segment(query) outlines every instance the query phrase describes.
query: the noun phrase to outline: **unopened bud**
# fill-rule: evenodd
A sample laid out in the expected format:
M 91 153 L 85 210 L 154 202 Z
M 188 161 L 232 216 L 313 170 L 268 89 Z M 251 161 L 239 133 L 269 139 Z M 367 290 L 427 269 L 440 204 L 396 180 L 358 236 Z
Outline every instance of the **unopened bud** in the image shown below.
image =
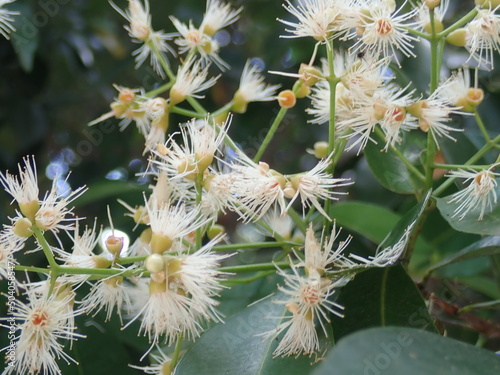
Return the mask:
M 145 261 L 145 266 L 147 270 L 151 273 L 156 273 L 160 272 L 164 270 L 165 266 L 164 258 L 159 254 L 154 253 L 148 256 Z
M 280 107 L 285 108 L 291 108 L 295 106 L 296 102 L 296 97 L 292 90 L 284 90 L 279 93 L 277 99 L 280 106 Z
M 225 229 L 225 227 L 219 224 L 214 224 L 213 226 L 208 229 L 207 234 L 208 238 L 211 240 L 220 235 L 226 232 Z
M 33 220 L 35 217 L 40 205 L 38 200 L 33 200 L 33 201 L 26 203 L 21 203 L 19 204 L 19 208 L 22 214 L 31 220 Z
M 425 3 L 429 10 L 433 10 L 434 9 L 441 4 L 441 0 L 425 0 Z
M 328 143 L 324 141 L 318 141 L 320 142 L 316 142 L 313 147 L 314 152 L 314 156 L 319 159 L 323 159 L 327 157 L 328 155 Z
M 446 41 L 451 44 L 460 47 L 464 47 L 466 44 L 466 39 L 467 31 L 465 28 L 461 28 L 452 32 L 446 37 Z
M 435 33 L 439 33 L 444 30 L 444 26 L 442 22 L 436 18 L 434 20 L 434 31 Z M 431 34 L 432 32 L 432 26 L 430 22 L 429 22 L 424 25 L 424 29 L 427 33 Z
M 31 221 L 27 218 L 23 217 L 23 218 L 18 219 L 13 226 L 13 231 L 15 235 L 19 237 L 26 238 L 30 237 L 33 233 L 31 229 L 33 225 Z

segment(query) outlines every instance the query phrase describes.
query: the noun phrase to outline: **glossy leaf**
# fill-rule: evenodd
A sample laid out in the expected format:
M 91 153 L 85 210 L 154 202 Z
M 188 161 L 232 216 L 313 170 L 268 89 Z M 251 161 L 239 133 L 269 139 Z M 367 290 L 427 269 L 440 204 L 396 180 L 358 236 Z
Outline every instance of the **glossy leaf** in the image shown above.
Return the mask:
M 39 31 L 33 20 L 36 20 L 31 7 L 29 4 L 20 2 L 14 2 L 8 9 L 19 12 L 20 14 L 12 17 L 14 20 L 13 26 L 17 29 L 11 33 L 10 37 L 15 51 L 19 59 L 20 64 L 26 72 L 32 72 L 34 60 L 39 43 Z
M 418 289 L 401 265 L 392 267 L 372 269 L 357 275 L 355 279 L 348 284 L 341 290 L 338 302 L 345 307 L 343 319 L 336 318 L 332 321 L 336 339 L 354 332 L 371 327 L 394 325 L 420 328 L 435 331 L 433 324 L 425 303 Z
M 500 235 L 500 205 L 493 205 L 493 211 L 485 213 L 482 220 L 478 220 L 481 209 L 480 205 L 469 211 L 463 219 L 460 219 L 460 215 L 456 215 L 456 210 L 459 205 L 457 202 L 450 202 L 452 195 L 441 198 L 437 198 L 437 207 L 442 215 L 454 229 L 462 232 L 479 234 L 484 235 Z M 497 196 L 500 196 L 500 187 L 496 187 L 496 192 Z
M 404 193 L 409 194 L 417 192 L 424 188 L 424 183 L 415 176 L 401 160 L 399 156 L 390 148 L 386 152 L 382 150 L 386 142 L 375 133 L 371 136 L 378 144 L 369 141 L 364 150 L 370 168 L 377 179 L 383 186 L 392 191 L 399 193 Z M 407 159 L 411 162 L 418 168 L 421 164 L 420 160 L 422 151 L 425 147 L 425 135 L 417 132 L 412 132 L 411 136 L 404 134 L 402 145 L 397 145 L 397 149 L 401 151 Z
M 480 257 L 493 255 L 500 254 L 500 236 L 491 236 L 483 239 L 463 249 L 449 257 L 441 261 L 429 268 L 427 272 L 432 272 L 438 269 L 454 263 L 464 261 L 475 258 Z
M 435 374 L 458 375 L 497 375 L 500 371 L 500 358 L 493 353 L 456 340 L 420 330 L 396 327 L 389 327 L 385 328 L 377 328 L 359 332 L 348 337 L 338 343 L 312 375 L 344 375 L 348 374 L 365 375 L 390 375 L 399 374 L 412 375 Z
M 267 375 L 283 373 L 289 375 L 304 375 L 311 371 L 313 359 L 306 356 L 281 358 L 273 358 L 273 353 L 279 342 L 273 337 L 265 339 L 261 336 L 263 333 L 275 330 L 286 310 L 284 304 L 273 303 L 273 299 L 278 298 L 273 296 L 265 299 L 228 318 L 224 324 L 220 324 L 205 332 L 202 336 L 183 357 L 176 368 L 175 374 L 182 375 L 201 375 L 224 374 L 253 375 Z M 329 345 L 328 340 L 321 342 L 325 350 Z

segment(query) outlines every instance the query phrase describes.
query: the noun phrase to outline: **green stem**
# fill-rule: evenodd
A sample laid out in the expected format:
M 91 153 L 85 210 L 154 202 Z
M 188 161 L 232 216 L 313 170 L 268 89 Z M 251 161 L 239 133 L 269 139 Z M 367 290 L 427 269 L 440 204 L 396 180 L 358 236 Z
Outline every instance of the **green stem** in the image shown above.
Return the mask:
M 189 110 L 184 109 L 176 106 L 174 106 L 169 110 L 173 113 L 175 113 L 183 115 L 190 118 L 205 118 L 206 116 L 206 114 L 200 114 L 200 113 Z
M 305 234 L 305 233 L 307 229 L 307 225 L 302 218 L 294 209 L 290 207 L 288 210 L 288 214 L 295 224 L 300 231 Z
M 175 83 L 175 79 L 176 79 L 175 75 L 170 68 L 168 63 L 165 59 L 162 53 L 158 50 L 154 44 L 155 43 L 150 43 L 146 42 L 147 45 L 157 57 L 160 64 L 167 75 L 171 81 L 172 85 Z
M 485 126 L 483 121 L 477 109 L 477 107 L 474 113 L 474 115 L 475 119 L 480 130 L 487 143 L 490 142 L 491 142 L 491 138 L 488 133 Z
M 145 96 L 148 97 L 155 97 L 160 94 L 168 90 L 174 85 L 174 81 L 171 81 L 153 90 L 146 93 Z
M 174 371 L 179 359 L 180 351 L 182 346 L 184 335 L 181 333 L 178 338 L 175 347 L 174 352 L 173 352 L 170 364 L 171 371 L 172 375 Z
M 225 112 L 228 112 L 231 108 L 233 106 L 233 102 L 232 100 L 225 105 L 212 113 L 212 116 L 215 117 Z
M 391 149 L 405 165 L 408 169 L 409 171 L 413 173 L 415 177 L 416 177 L 423 182 L 427 181 L 426 180 L 424 175 L 406 158 L 402 152 L 395 147 L 391 145 Z M 379 127 L 375 127 L 375 133 L 381 137 L 381 138 L 385 138 L 385 137 L 382 131 Z
M 187 97 L 186 100 L 195 110 L 198 114 L 202 114 L 203 116 L 207 116 L 208 113 L 204 108 L 195 98 L 191 97 Z
M 471 20 L 477 15 L 478 9 L 474 8 L 467 14 L 459 20 L 441 32 L 435 35 L 439 38 L 444 38 L 450 34 L 452 32 L 464 25 Z
M 254 162 L 258 162 L 261 158 L 275 134 L 280 124 L 287 112 L 287 108 L 281 108 L 274 120 L 265 138 L 262 143 L 253 159 Z
M 464 169 L 464 165 L 460 164 L 444 164 L 434 163 L 434 168 L 439 169 L 446 169 L 453 170 Z M 490 167 L 490 165 L 467 165 L 466 167 L 470 169 L 481 171 L 481 170 L 486 169 Z
M 336 87 L 339 81 L 339 79 L 335 76 L 334 65 L 334 58 L 333 41 L 328 41 L 330 42 L 326 45 L 327 53 L 329 75 L 328 80 L 330 91 L 330 100 L 329 107 L 330 111 L 329 122 L 328 145 L 328 155 L 332 154 L 334 149 L 335 141 L 335 136 L 336 96 Z M 331 173 L 333 173 L 334 165 L 331 165 Z
M 31 266 L 16 265 L 14 268 L 16 271 L 24 271 L 40 273 L 49 274 L 51 273 L 51 269 Z
M 219 271 L 223 272 L 236 273 L 244 273 L 251 272 L 264 271 L 275 270 L 276 267 L 279 267 L 280 269 L 289 268 L 292 266 L 289 262 L 279 262 L 277 263 L 265 263 L 246 265 L 242 265 L 222 267 L 219 268 Z
M 200 207 L 202 199 L 203 193 L 203 189 L 202 185 L 203 179 L 203 173 L 198 173 L 197 177 L 196 178 L 196 200 L 195 202 L 197 207 Z M 203 235 L 201 226 L 196 229 L 196 239 L 195 237 L 196 244 L 196 248 L 197 250 L 201 248 L 202 242 L 202 237 Z M 198 214 L 201 216 L 201 212 Z
M 252 282 L 261 278 L 262 278 L 275 274 L 275 270 L 271 271 L 260 271 L 255 274 L 255 275 L 245 278 L 236 278 L 222 281 L 222 284 L 226 286 L 232 286 L 251 283 Z
M 56 262 L 51 250 L 50 246 L 45 238 L 43 233 L 40 229 L 35 226 L 31 228 L 38 242 L 42 248 L 42 249 L 51 269 L 55 271 L 56 273 L 59 266 Z
M 227 251 L 249 249 L 275 248 L 281 247 L 288 246 L 294 247 L 292 246 L 303 246 L 303 244 L 287 241 L 280 241 L 278 242 L 258 242 L 242 243 L 223 245 L 218 245 L 213 247 L 211 251 L 218 251 L 222 252 Z
M 427 40 L 431 39 L 431 35 L 417 30 L 410 27 L 403 27 L 404 30 L 411 34 Z

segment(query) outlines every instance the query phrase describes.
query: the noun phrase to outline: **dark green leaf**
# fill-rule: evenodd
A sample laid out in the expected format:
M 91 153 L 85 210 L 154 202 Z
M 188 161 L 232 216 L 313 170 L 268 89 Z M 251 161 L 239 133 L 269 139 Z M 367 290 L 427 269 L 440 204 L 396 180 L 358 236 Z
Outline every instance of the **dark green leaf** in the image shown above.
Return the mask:
M 274 296 L 256 303 L 227 319 L 224 324 L 219 324 L 202 335 L 182 358 L 175 370 L 175 374 L 184 375 L 200 375 L 227 374 L 250 375 L 273 375 L 277 374 L 298 375 L 308 374 L 311 370 L 311 363 L 314 359 L 304 356 L 299 357 L 273 358 L 272 354 L 278 344 L 278 340 L 271 337 L 264 340 L 259 334 L 275 330 L 286 310 L 284 304 L 273 303 Z M 327 340 L 323 339 L 322 346 L 326 349 L 329 345 Z
M 493 353 L 456 340 L 431 333 L 414 329 L 393 327 L 377 328 L 356 333 L 340 341 L 313 373 L 313 375 L 413 375 L 496 375 L 500 373 L 500 358 Z
M 500 236 L 491 236 L 483 239 L 461 250 L 460 251 L 430 267 L 427 272 L 429 273 L 434 271 L 440 268 L 454 263 L 463 261 L 479 257 L 488 256 L 498 254 L 500 254 Z
M 398 265 L 393 267 L 372 269 L 357 275 L 355 279 L 348 284 L 341 290 L 338 302 L 345 307 L 343 319 L 336 318 L 332 321 L 336 340 L 340 337 L 347 335 L 353 332 L 371 327 L 392 325 L 422 328 L 434 331 L 434 327 L 425 302 L 415 284 L 402 267 Z
M 454 202 L 448 202 L 452 199 L 452 195 L 441 198 L 437 198 L 437 206 L 441 214 L 453 228 L 459 231 L 469 233 L 473 233 L 485 235 L 500 235 L 500 205 L 494 205 L 493 211 L 485 213 L 482 220 L 478 220 L 481 209 L 480 205 L 469 211 L 463 219 L 460 219 L 460 215 L 456 215 L 456 210 L 460 203 Z M 497 196 L 500 196 L 500 187 L 496 187 L 496 192 Z
M 33 21 L 35 20 L 32 8 L 29 4 L 21 2 L 14 2 L 9 8 L 10 10 L 17 11 L 21 14 L 13 16 L 14 21 L 13 25 L 16 30 L 10 34 L 12 44 L 18 56 L 20 64 L 25 71 L 30 72 L 33 68 L 34 57 L 39 44 L 39 32 L 38 28 Z
M 371 170 L 381 184 L 388 189 L 395 192 L 409 194 L 421 191 L 424 187 L 424 183 L 413 175 L 406 165 L 402 162 L 398 155 L 390 148 L 386 152 L 382 151 L 386 142 L 375 133 L 371 136 L 378 144 L 369 141 L 364 150 L 364 152 Z M 421 164 L 420 159 L 422 151 L 425 147 L 426 137 L 419 132 L 412 132 L 412 135 L 404 134 L 402 144 L 396 146 L 410 162 L 418 168 Z

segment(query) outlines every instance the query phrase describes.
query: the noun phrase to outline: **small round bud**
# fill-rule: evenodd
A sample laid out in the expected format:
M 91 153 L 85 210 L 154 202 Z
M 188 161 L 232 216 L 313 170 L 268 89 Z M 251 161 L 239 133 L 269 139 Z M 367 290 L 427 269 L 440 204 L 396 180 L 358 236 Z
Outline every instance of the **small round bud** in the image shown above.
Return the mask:
M 434 18 L 434 29 L 435 33 L 438 33 L 444 30 L 444 26 L 442 22 L 436 18 L 435 20 Z M 432 26 L 430 22 L 429 22 L 424 25 L 424 29 L 427 33 L 431 34 L 432 32 Z
M 425 0 L 425 5 L 430 9 L 428 10 L 432 10 L 434 9 L 441 4 L 441 0 Z
M 226 232 L 225 229 L 225 227 L 219 224 L 214 224 L 213 226 L 208 229 L 207 234 L 208 238 L 211 240 L 220 235 L 221 235 Z
M 160 272 L 164 270 L 165 266 L 164 258 L 159 254 L 154 253 L 148 256 L 145 261 L 145 266 L 147 270 L 151 273 L 156 273 Z
M 157 254 L 161 254 L 166 251 L 170 249 L 173 243 L 173 241 L 170 237 L 163 235 L 157 234 L 153 232 L 151 237 L 150 246 L 153 253 Z
M 461 28 L 456 30 L 451 33 L 446 37 L 446 41 L 451 44 L 460 47 L 464 47 L 466 44 L 466 40 L 467 30 L 463 28 Z
M 328 142 L 323 141 L 319 141 L 315 143 L 313 147 L 314 152 L 314 156 L 319 159 L 323 159 L 327 157 L 328 155 Z
M 300 80 L 299 80 L 297 81 L 296 81 L 293 87 L 293 89 L 295 93 L 296 98 L 303 98 L 307 96 L 311 93 L 311 89 Z
M 279 93 L 277 99 L 281 108 L 291 108 L 295 106 L 296 102 L 296 97 L 292 90 L 284 90 Z
M 296 190 L 290 186 L 288 186 L 283 189 L 284 196 L 289 199 L 291 199 L 295 196 L 296 192 Z
M 475 4 L 480 6 L 483 8 L 493 9 L 499 6 L 500 6 L 500 0 L 475 0 Z
M 105 244 L 107 250 L 112 254 L 116 256 L 119 255 L 123 247 L 124 241 L 123 237 L 117 237 L 113 235 L 111 235 L 106 239 Z
M 21 203 L 19 204 L 19 208 L 22 214 L 31 220 L 33 220 L 35 217 L 40 205 L 38 200 L 36 200 L 26 203 Z
M 315 67 L 307 65 L 308 64 L 301 64 L 299 71 L 299 75 L 303 76 L 302 77 L 301 81 L 302 80 L 305 85 L 310 87 L 315 85 L 323 76 L 320 70 Z
M 30 237 L 33 233 L 31 229 L 33 225 L 31 221 L 27 218 L 23 217 L 23 218 L 18 219 L 13 226 L 13 231 L 15 235 L 19 237 L 26 238 Z

